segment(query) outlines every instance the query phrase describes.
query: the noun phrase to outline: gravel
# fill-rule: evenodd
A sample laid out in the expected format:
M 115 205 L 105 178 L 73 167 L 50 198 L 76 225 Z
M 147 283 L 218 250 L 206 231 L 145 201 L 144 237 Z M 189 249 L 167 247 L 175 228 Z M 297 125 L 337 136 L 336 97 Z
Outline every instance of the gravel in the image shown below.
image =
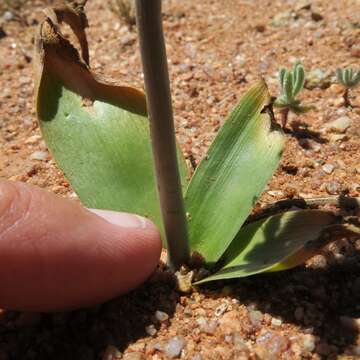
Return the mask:
M 168 320 L 169 319 L 169 315 L 167 313 L 157 310 L 155 313 L 155 317 L 159 322 L 163 322 Z
M 227 302 L 225 302 L 223 303 L 216 308 L 214 313 L 216 317 L 218 317 L 224 314 L 227 310 L 229 306 L 229 303 Z
M 133 353 L 128 353 L 123 356 L 122 359 L 125 360 L 145 360 L 144 354 L 139 352 L 131 352 Z M 115 359 L 110 359 L 113 360 Z
M 250 322 L 251 322 L 254 327 L 258 327 L 261 323 L 263 319 L 263 314 L 259 311 L 254 311 L 250 310 L 249 313 Z
M 333 172 L 334 168 L 335 167 L 331 164 L 326 164 L 322 166 L 323 171 L 327 174 L 331 174 Z
M 150 336 L 154 336 L 157 332 L 157 331 L 154 325 L 151 324 L 151 325 L 146 326 L 145 329 L 146 333 Z
M 277 327 L 281 326 L 283 322 L 282 321 L 281 319 L 272 318 L 271 323 L 271 325 Z
M 171 359 L 178 358 L 180 355 L 186 344 L 184 339 L 182 337 L 176 336 L 172 338 L 171 338 L 165 346 L 164 349 L 164 353 L 167 357 Z
M 351 120 L 348 116 L 343 116 L 325 125 L 325 129 L 331 132 L 341 133 L 345 133 L 347 129 L 351 126 L 352 121 Z
M 14 15 L 13 12 L 9 11 L 5 11 L 2 17 L 4 21 L 12 21 L 14 19 Z
M 309 352 L 313 352 L 315 349 L 315 340 L 314 336 L 310 334 L 305 334 L 303 338 L 303 346 L 305 350 Z
M 49 155 L 48 152 L 44 151 L 34 151 L 30 156 L 30 160 L 32 160 L 45 161 Z

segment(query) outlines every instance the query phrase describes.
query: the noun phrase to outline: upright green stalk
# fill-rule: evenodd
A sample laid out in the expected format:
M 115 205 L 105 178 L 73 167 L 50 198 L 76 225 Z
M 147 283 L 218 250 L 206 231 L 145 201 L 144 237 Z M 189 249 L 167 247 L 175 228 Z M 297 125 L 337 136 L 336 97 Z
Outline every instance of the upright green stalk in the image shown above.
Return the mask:
M 136 12 L 140 43 L 148 110 L 150 118 L 150 125 L 153 151 L 158 189 L 168 248 L 169 265 L 176 269 L 189 260 L 188 233 L 176 153 L 176 144 L 167 61 L 161 14 L 161 0 L 136 0 Z

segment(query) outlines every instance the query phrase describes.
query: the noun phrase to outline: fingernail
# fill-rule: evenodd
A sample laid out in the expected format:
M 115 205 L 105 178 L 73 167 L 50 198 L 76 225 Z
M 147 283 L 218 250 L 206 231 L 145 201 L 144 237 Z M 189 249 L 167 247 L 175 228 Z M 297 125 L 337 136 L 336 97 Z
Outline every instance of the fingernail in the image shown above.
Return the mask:
M 88 210 L 104 219 L 108 222 L 115 225 L 128 228 L 139 228 L 144 229 L 148 227 L 153 224 L 147 219 L 138 215 L 126 213 L 112 211 L 104 210 L 92 209 L 88 209 Z

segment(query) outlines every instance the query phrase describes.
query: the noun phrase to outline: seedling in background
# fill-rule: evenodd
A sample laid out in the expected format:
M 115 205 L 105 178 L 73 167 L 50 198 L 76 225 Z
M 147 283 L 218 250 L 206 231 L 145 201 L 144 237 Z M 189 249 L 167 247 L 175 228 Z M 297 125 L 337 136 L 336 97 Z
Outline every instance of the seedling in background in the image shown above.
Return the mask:
M 294 112 L 296 114 L 301 114 L 306 112 L 312 109 L 314 107 L 302 105 L 300 100 L 297 99 L 298 94 L 300 93 L 304 86 L 305 80 L 305 72 L 303 67 L 300 63 L 296 63 L 292 71 L 290 71 L 284 68 L 280 70 L 279 74 L 279 78 L 281 90 L 281 93 L 274 103 L 274 106 L 279 108 L 281 113 L 281 123 L 283 128 L 285 128 L 288 120 L 288 115 L 290 111 Z
M 343 97 L 344 101 L 344 105 L 348 107 L 351 107 L 352 105 L 349 98 L 349 93 L 350 89 L 352 89 L 356 87 L 360 84 L 360 70 L 355 70 L 351 68 L 343 69 L 337 68 L 336 73 L 337 80 L 344 88 Z
M 86 207 L 138 213 L 153 220 L 161 231 L 171 264 L 175 269 L 188 260 L 188 251 L 201 255 L 204 265 L 213 274 L 199 282 L 242 277 L 259 273 L 283 270 L 299 265 L 320 250 L 330 237 L 321 235 L 333 226 L 335 219 L 332 213 L 318 210 L 300 210 L 281 213 L 244 225 L 255 203 L 279 164 L 284 147 L 284 135 L 268 113 L 263 111 L 270 104 L 270 96 L 266 85 L 262 79 L 245 93 L 220 130 L 192 177 L 189 173 L 180 150 L 176 145 L 173 127 L 166 56 L 161 23 L 161 0 L 137 0 L 137 17 L 148 103 L 141 91 L 128 86 L 119 86 L 101 81 L 92 72 L 76 49 L 61 34 L 56 16 L 48 17 L 41 23 L 37 38 L 36 79 L 37 114 L 42 133 L 55 159 Z M 292 100 L 302 88 L 301 71 L 298 65 L 295 70 L 301 78 L 294 86 L 291 73 L 283 88 L 291 90 Z M 287 102 L 297 109 L 301 105 L 295 101 Z M 147 43 L 149 33 L 152 38 L 151 44 Z M 184 223 L 184 207 L 187 215 Z M 169 151 L 160 153 L 166 147 Z M 148 116 L 150 112 L 151 130 Z
M 111 11 L 115 13 L 121 21 L 123 21 L 131 31 L 132 27 L 133 28 L 136 23 L 135 12 L 134 0 L 110 0 L 109 4 Z

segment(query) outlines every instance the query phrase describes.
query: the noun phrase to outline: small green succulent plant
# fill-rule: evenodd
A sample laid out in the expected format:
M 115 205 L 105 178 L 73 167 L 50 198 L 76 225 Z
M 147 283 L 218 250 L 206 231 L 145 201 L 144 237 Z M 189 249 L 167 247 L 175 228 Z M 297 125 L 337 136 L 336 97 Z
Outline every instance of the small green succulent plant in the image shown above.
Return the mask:
M 274 106 L 281 109 L 281 121 L 283 128 L 286 126 L 288 118 L 289 111 L 299 114 L 305 113 L 313 108 L 312 106 L 308 106 L 302 105 L 300 100 L 296 98 L 302 89 L 303 89 L 305 81 L 305 73 L 304 68 L 301 63 L 297 62 L 294 66 L 292 71 L 282 68 L 279 73 L 279 78 L 281 89 L 281 93 L 279 97 L 274 101 Z
M 347 68 L 343 69 L 339 68 L 336 71 L 336 77 L 338 82 L 344 87 L 344 91 L 343 95 L 344 101 L 345 106 L 349 106 L 351 107 L 352 105 L 349 98 L 349 90 L 353 88 L 354 88 L 360 84 L 360 70 L 355 70 L 352 68 Z

